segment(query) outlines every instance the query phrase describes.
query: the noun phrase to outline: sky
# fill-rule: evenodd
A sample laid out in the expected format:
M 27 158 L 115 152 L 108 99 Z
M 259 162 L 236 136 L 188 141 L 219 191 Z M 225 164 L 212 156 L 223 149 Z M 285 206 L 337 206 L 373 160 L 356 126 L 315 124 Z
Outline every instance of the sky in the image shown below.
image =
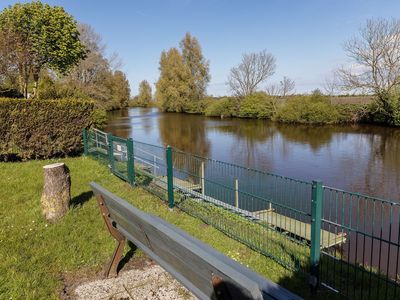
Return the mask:
M 109 55 L 115 52 L 119 55 L 123 63 L 122 69 L 127 75 L 133 95 L 137 93 L 139 82 L 145 79 L 154 85 L 159 75 L 159 60 L 161 51 L 178 46 L 185 33 L 189 32 L 199 40 L 205 57 L 210 63 L 211 80 L 208 87 L 208 94 L 216 96 L 226 95 L 230 93 L 226 83 L 231 68 L 239 64 L 243 53 L 258 52 L 265 49 L 274 55 L 277 61 L 277 68 L 275 73 L 262 88 L 269 84 L 278 83 L 284 75 L 294 80 L 296 84 L 296 93 L 306 93 L 318 88 L 323 90 L 325 81 L 338 66 L 350 63 L 343 49 L 343 43 L 355 35 L 368 18 L 400 18 L 400 0 L 262 0 L 258 1 L 252 0 L 155 0 L 139 1 L 117 0 L 44 0 L 51 5 L 63 6 L 78 22 L 90 24 L 102 37 Z M 15 3 L 28 1 L 0 0 L 0 10 Z

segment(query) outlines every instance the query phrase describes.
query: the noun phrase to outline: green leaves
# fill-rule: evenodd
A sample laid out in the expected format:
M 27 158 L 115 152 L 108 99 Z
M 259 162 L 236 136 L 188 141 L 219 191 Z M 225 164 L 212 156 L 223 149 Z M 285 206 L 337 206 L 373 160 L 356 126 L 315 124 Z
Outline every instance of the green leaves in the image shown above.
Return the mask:
M 152 92 L 150 84 L 145 80 L 144 80 L 140 82 L 139 87 L 139 91 L 138 100 L 137 98 L 138 105 L 145 107 L 149 106 L 152 99 Z
M 172 48 L 166 52 L 162 52 L 160 60 L 160 77 L 156 85 L 156 94 L 157 100 L 161 102 L 161 107 L 167 111 L 182 112 L 191 111 L 195 104 L 204 99 L 207 85 L 210 79 L 208 62 L 204 58 L 198 40 L 187 33 L 180 44 L 182 51 L 181 53 L 177 48 Z
M 18 4 L 3 10 L 0 14 L 0 35 L 2 36 L 0 48 L 0 57 L 7 53 L 7 57 L 10 57 L 8 64 L 13 65 L 19 70 L 20 77 L 26 81 L 25 89 L 32 74 L 36 83 L 37 83 L 41 69 L 45 67 L 49 68 L 61 74 L 67 73 L 71 67 L 75 65 L 86 56 L 86 49 L 79 39 L 79 35 L 76 22 L 72 16 L 65 12 L 62 7 L 52 6 L 44 4 L 39 1 L 35 1 L 30 3 Z
M 0 99 L 0 139 L 2 142 L 0 146 L 0 160 L 11 156 L 24 159 L 35 158 L 49 158 L 49 157 L 70 155 L 78 153 L 82 150 L 81 133 L 83 128 L 91 126 L 93 123 L 97 124 L 103 120 L 104 122 L 104 115 L 94 110 L 94 103 L 90 101 L 79 101 L 70 99 L 60 100 L 35 100 L 13 99 Z

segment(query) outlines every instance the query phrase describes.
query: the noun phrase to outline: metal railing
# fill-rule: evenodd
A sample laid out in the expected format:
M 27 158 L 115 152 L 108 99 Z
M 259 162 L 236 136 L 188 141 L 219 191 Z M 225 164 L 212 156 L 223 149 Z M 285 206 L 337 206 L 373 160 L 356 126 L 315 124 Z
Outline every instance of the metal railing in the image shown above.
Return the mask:
M 400 247 L 400 206 L 396 202 L 370 197 L 325 186 L 319 181 L 307 182 L 194 155 L 169 147 L 162 147 L 128 139 L 123 139 L 97 130 L 83 131 L 85 154 L 97 156 L 110 167 L 113 173 L 131 184 L 139 185 L 167 201 L 170 208 L 176 207 L 202 220 L 261 253 L 272 258 L 287 268 L 309 276 L 309 283 L 314 289 L 321 285 L 343 296 L 351 298 L 397 298 L 400 294 L 399 253 Z

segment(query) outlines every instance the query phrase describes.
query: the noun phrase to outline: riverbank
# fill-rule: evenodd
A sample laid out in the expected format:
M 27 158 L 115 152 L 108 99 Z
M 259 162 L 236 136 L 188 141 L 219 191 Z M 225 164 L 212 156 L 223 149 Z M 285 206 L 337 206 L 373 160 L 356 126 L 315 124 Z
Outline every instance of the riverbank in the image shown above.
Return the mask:
M 170 107 L 166 106 L 161 103 L 156 103 L 161 110 L 167 112 L 173 112 L 193 114 L 200 114 L 211 117 L 229 118 L 260 119 L 271 120 L 278 123 L 307 124 L 319 125 L 328 124 L 343 124 L 364 122 L 375 123 L 385 123 L 380 116 L 377 115 L 373 96 L 355 97 L 330 97 L 317 93 L 309 95 L 297 95 L 282 97 L 269 95 L 264 92 L 257 92 L 242 98 L 234 97 L 206 98 L 197 102 L 190 101 L 178 107 L 174 106 Z
M 392 126 L 396 127 L 400 126 L 400 97 L 396 94 L 391 95 L 386 99 L 379 99 L 372 96 L 348 96 L 336 97 L 326 96 L 320 93 L 316 93 L 309 95 L 295 95 L 283 97 L 269 95 L 264 92 L 257 92 L 242 98 L 234 97 L 211 97 L 205 98 L 196 102 L 187 100 L 184 104 L 168 106 L 160 102 L 152 102 L 150 107 L 157 107 L 164 112 L 172 112 L 204 115 L 210 117 L 272 120 L 277 123 L 318 125 L 349 124 L 365 123 Z M 134 102 L 132 102 L 130 107 L 142 107 Z
M 1 174 L 6 174 L 0 181 L 0 198 L 2 202 L 2 209 L 0 213 L 0 257 L 2 261 L 0 265 L 0 294 L 8 299 L 37 299 L 41 298 L 54 299 L 58 297 L 64 288 L 66 277 L 70 277 L 74 274 L 80 278 L 99 273 L 113 251 L 114 241 L 109 235 L 104 225 L 88 183 L 95 181 L 140 209 L 158 216 L 177 226 L 266 277 L 305 297 L 309 292 L 306 280 L 301 276 L 282 267 L 272 260 L 235 241 L 213 228 L 177 209 L 171 212 L 160 199 L 139 188 L 132 188 L 110 173 L 108 168 L 90 158 L 79 157 L 62 159 L 70 168 L 72 184 L 72 198 L 71 209 L 64 218 L 55 224 L 47 224 L 41 215 L 40 202 L 43 181 L 42 176 L 42 166 L 57 160 L 33 161 L 18 163 L 0 163 Z

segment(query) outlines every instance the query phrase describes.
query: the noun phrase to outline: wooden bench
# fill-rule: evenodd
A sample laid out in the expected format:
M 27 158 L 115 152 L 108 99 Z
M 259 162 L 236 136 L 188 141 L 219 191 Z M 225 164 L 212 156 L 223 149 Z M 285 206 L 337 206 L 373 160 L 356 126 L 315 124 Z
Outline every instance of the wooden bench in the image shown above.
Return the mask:
M 176 227 L 155 216 L 143 212 L 134 207 L 127 202 L 111 193 L 95 183 L 90 183 L 91 187 L 97 199 L 104 220 L 111 234 L 119 242 L 106 272 L 106 276 L 117 276 L 117 266 L 121 259 L 126 238 L 132 242 L 179 281 L 199 299 L 301 299 L 277 284 L 271 282 L 193 237 Z

